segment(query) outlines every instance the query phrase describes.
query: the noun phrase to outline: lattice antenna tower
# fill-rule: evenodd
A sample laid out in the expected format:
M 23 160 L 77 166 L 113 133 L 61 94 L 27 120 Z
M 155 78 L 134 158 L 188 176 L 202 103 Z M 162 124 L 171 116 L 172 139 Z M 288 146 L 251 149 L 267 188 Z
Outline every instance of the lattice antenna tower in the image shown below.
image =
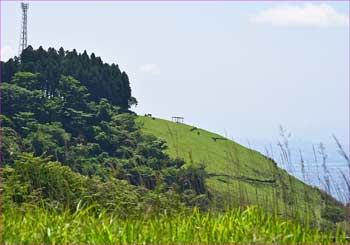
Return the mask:
M 21 5 L 22 13 L 22 18 L 20 35 L 19 50 L 18 57 L 20 57 L 22 53 L 23 50 L 27 48 L 27 16 L 29 5 L 28 3 L 23 3 L 22 1 Z

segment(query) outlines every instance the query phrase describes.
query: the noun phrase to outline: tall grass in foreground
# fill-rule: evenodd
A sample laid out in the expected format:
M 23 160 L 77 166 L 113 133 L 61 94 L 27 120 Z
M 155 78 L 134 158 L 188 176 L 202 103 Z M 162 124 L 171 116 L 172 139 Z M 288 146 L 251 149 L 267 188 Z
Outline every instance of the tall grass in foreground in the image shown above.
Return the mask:
M 4 222 L 3 244 L 180 244 L 230 244 L 234 243 L 253 244 L 270 243 L 285 244 L 346 244 L 345 234 L 339 226 L 336 233 L 327 232 L 321 232 L 317 229 L 312 229 L 307 226 L 302 226 L 296 222 L 286 222 L 255 207 L 250 207 L 245 210 L 233 209 L 224 213 L 202 213 L 196 208 L 191 213 L 181 212 L 176 214 L 164 213 L 127 219 L 119 217 L 115 214 L 109 214 L 105 212 L 95 213 L 91 208 L 78 209 L 75 213 L 65 212 L 60 212 L 39 207 L 30 208 L 24 212 L 14 208 L 5 209 Z

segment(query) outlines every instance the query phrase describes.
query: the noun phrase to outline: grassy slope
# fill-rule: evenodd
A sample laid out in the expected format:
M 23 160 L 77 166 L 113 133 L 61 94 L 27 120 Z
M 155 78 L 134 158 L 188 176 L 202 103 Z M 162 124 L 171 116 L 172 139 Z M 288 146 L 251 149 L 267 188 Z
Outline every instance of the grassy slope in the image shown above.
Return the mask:
M 168 153 L 173 157 L 184 158 L 187 164 L 192 164 L 203 163 L 211 177 L 207 180 L 207 186 L 217 200 L 216 204 L 230 204 L 234 206 L 254 204 L 269 208 L 278 207 L 278 212 L 283 213 L 287 210 L 298 209 L 299 213 L 310 208 L 318 218 L 321 202 L 319 192 L 304 184 L 300 181 L 289 175 L 285 171 L 275 167 L 274 163 L 258 152 L 248 149 L 228 139 L 222 139 L 214 141 L 213 138 L 224 138 L 221 136 L 201 129 L 191 130 L 194 127 L 183 124 L 179 124 L 160 119 L 153 119 L 149 117 L 139 117 L 138 120 L 143 126 L 144 132 L 153 134 L 166 140 L 168 144 Z M 277 185 L 268 181 L 277 180 Z

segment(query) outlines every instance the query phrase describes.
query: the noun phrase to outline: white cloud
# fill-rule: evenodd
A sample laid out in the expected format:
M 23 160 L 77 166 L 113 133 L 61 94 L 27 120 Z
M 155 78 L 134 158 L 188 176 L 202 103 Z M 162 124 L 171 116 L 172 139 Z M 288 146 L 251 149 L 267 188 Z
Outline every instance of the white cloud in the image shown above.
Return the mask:
M 339 26 L 349 26 L 349 16 L 338 12 L 332 7 L 328 5 L 324 4 L 306 4 L 301 6 L 293 5 L 279 6 L 270 8 L 262 11 L 256 15 L 252 17 L 251 22 L 257 23 L 277 25 L 300 26 L 320 27 Z
M 1 59 L 2 61 L 6 61 L 10 58 L 12 58 L 17 55 L 15 49 L 10 46 L 3 46 L 5 47 L 1 47 Z
M 160 69 L 159 65 L 150 63 L 151 64 L 144 64 L 139 67 L 139 71 L 145 73 L 159 73 L 160 71 Z

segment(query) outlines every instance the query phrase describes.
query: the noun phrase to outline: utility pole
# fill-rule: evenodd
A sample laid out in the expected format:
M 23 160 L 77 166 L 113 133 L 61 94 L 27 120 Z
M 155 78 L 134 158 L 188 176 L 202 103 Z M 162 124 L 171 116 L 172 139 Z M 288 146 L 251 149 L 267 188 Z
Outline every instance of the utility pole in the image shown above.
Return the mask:
M 20 40 L 19 44 L 18 57 L 20 58 L 23 51 L 23 50 L 27 48 L 27 16 L 29 5 L 28 3 L 23 3 L 22 1 L 21 5 L 22 13 L 22 18 L 20 36 Z

